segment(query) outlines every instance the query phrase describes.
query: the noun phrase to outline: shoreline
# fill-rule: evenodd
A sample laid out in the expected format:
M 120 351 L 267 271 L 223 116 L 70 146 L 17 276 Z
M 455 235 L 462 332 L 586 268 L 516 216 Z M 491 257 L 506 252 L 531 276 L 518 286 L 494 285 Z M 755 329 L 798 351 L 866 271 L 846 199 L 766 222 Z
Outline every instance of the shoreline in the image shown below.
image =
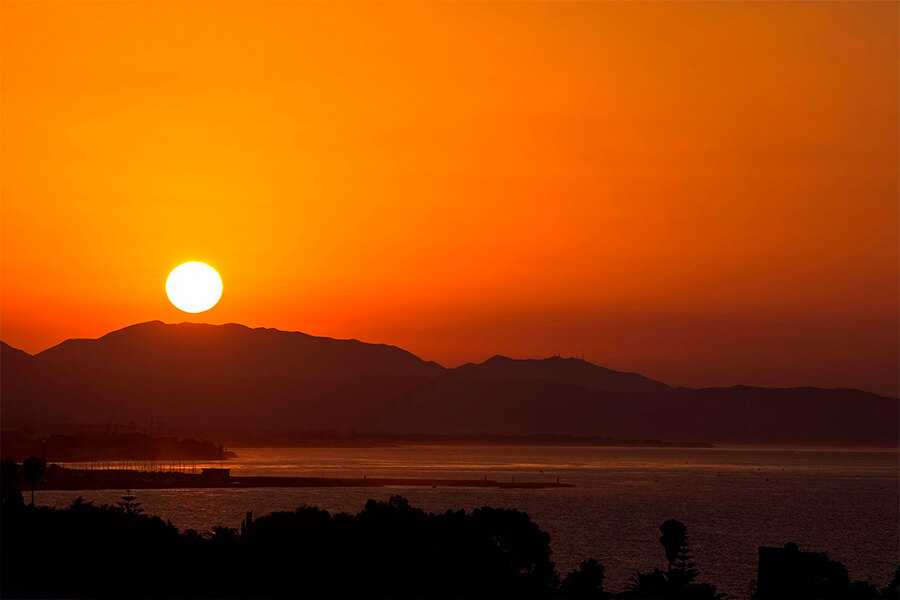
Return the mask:
M 392 486 L 415 487 L 457 487 L 515 489 L 535 489 L 574 488 L 574 484 L 560 482 L 558 478 L 556 482 L 515 481 L 505 482 L 486 478 L 478 479 L 405 478 L 401 477 L 357 478 L 260 476 L 231 476 L 228 469 L 207 469 L 199 474 L 194 473 L 106 469 L 102 470 L 71 469 L 50 464 L 44 476 L 35 486 L 35 491 L 68 491 L 91 490 L 213 488 L 243 489 L 250 488 L 280 488 L 385 487 Z

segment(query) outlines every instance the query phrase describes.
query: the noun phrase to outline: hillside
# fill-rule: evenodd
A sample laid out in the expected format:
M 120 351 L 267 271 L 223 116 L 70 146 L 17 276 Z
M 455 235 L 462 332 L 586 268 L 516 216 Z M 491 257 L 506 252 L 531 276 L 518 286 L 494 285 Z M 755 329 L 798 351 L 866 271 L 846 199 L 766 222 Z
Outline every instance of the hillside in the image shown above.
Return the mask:
M 615 392 L 644 393 L 658 393 L 672 390 L 668 385 L 634 373 L 625 373 L 601 367 L 580 359 L 555 356 L 547 359 L 529 359 L 519 360 L 497 355 L 480 364 L 469 363 L 452 370 L 459 378 L 492 381 L 547 381 L 561 384 L 581 386 L 594 389 Z
M 3 343 L 0 358 L 2 417 L 5 423 L 28 422 L 81 423 L 166 421 L 184 427 L 256 429 L 274 431 L 332 429 L 411 434 L 566 434 L 620 438 L 731 443 L 897 445 L 899 400 L 851 389 L 729 387 L 704 389 L 673 388 L 638 374 L 617 372 L 577 359 L 518 360 L 497 356 L 482 363 L 446 369 L 397 347 L 237 325 L 165 324 L 157 321 L 127 327 L 96 339 L 70 339 L 33 357 Z

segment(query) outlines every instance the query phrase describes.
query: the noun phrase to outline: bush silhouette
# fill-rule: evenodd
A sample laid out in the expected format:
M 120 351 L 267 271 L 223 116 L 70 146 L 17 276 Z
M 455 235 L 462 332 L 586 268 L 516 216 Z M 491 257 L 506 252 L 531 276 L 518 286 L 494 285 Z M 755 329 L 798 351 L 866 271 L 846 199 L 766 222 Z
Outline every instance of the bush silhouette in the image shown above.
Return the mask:
M 570 572 L 562 582 L 560 586 L 560 595 L 564 598 L 580 599 L 603 598 L 610 596 L 604 592 L 602 587 L 605 575 L 603 565 L 592 558 L 581 562 L 578 570 Z

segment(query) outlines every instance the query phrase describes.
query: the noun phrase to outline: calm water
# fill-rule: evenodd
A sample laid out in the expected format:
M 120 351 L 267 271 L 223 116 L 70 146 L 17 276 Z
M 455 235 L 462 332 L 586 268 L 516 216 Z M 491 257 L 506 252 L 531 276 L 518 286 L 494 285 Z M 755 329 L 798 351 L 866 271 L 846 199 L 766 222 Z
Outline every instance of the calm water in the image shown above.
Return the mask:
M 686 523 L 702 580 L 713 582 L 732 597 L 748 597 L 750 581 L 756 578 L 757 546 L 797 542 L 801 549 L 823 551 L 848 566 L 851 577 L 886 585 L 900 559 L 900 464 L 898 451 L 786 450 L 731 448 L 699 449 L 479 446 L 413 446 L 397 448 L 345 449 L 299 448 L 237 448 L 238 458 L 226 462 L 235 475 L 308 475 L 338 477 L 387 476 L 464 478 L 531 481 L 561 481 L 576 484 L 575 488 L 542 490 L 438 488 L 353 488 L 136 490 L 148 513 L 163 516 L 180 528 L 207 530 L 217 523 L 237 527 L 247 509 L 258 515 L 308 504 L 332 511 L 358 512 L 368 498 L 383 499 L 400 492 L 415 506 L 431 511 L 489 506 L 523 509 L 551 536 L 552 554 L 562 575 L 591 555 L 606 566 L 608 589 L 620 590 L 634 571 L 664 566 L 664 555 L 658 540 L 658 525 L 672 516 Z M 122 491 L 89 491 L 85 492 L 36 492 L 37 503 L 62 506 L 80 494 L 99 503 L 115 502 Z

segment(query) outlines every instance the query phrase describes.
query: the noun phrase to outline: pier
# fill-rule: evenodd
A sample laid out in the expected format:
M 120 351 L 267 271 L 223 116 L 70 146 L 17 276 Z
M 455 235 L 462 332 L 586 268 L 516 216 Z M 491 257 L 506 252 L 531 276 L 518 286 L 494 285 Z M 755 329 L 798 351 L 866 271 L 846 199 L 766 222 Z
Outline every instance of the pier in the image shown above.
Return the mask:
M 254 488 L 371 487 L 399 486 L 404 487 L 456 487 L 522 489 L 570 488 L 575 485 L 557 481 L 500 481 L 486 478 L 476 479 L 405 478 L 401 477 L 368 478 L 290 477 L 266 476 L 231 476 L 228 469 L 206 469 L 200 473 L 146 471 L 121 469 L 101 470 L 72 469 L 50 464 L 44 476 L 35 486 L 35 490 L 80 490 L 135 489 L 216 488 Z

